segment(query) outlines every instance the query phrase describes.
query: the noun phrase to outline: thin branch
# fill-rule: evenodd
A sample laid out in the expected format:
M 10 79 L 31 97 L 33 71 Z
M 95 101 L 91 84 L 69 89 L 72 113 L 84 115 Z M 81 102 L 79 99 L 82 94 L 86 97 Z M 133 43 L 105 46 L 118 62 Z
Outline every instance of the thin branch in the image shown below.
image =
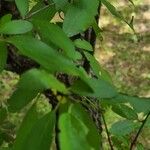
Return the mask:
M 53 3 L 49 4 L 45 6 L 40 9 L 39 9 L 36 11 L 32 13 L 25 17 L 27 18 L 24 19 L 28 19 L 40 12 L 44 10 L 50 6 L 55 4 L 56 3 Z
M 101 113 L 101 114 L 104 124 L 106 132 L 109 145 L 111 150 L 114 150 L 112 142 L 110 136 L 110 132 L 109 134 L 108 128 L 106 123 L 105 118 L 102 112 Z
M 59 134 L 60 132 L 58 123 L 59 121 L 59 113 L 57 109 L 56 114 L 56 119 L 55 132 L 55 141 L 56 149 L 59 150 L 60 150 L 59 139 Z
M 59 17 L 63 20 L 65 19 L 62 17 L 60 11 L 59 13 Z
M 138 138 L 141 133 L 144 126 L 147 120 L 150 115 L 150 112 L 149 112 L 145 119 L 144 119 L 142 124 L 139 129 L 136 135 L 131 144 L 130 149 L 131 150 L 133 149 L 137 142 Z

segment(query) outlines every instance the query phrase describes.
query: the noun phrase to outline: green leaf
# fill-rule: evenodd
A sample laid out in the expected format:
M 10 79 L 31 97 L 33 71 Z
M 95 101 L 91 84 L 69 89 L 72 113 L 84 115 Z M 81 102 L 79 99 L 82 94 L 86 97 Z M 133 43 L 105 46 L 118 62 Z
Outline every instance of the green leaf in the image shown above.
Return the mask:
M 123 17 L 116 9 L 109 1 L 105 0 L 101 0 L 101 1 L 107 8 L 111 13 L 111 14 L 120 19 L 124 21 L 124 18 Z
M 78 94 L 84 95 L 89 94 L 93 94 L 94 90 L 91 90 L 91 89 L 86 82 L 85 82 L 81 80 L 77 80 L 77 82 L 76 80 L 72 86 L 71 86 L 70 90 L 75 93 Z
M 30 22 L 23 20 L 15 20 L 8 22 L 2 25 L 0 29 L 0 33 L 3 34 L 21 34 L 31 31 L 33 26 L 32 25 Z
M 147 114 L 149 112 L 150 108 L 150 98 L 146 98 L 142 97 L 133 96 L 122 94 L 117 94 L 119 95 L 115 95 L 117 96 L 111 99 L 104 99 L 102 100 L 104 103 L 111 104 L 111 105 L 117 103 L 121 103 L 119 104 L 124 103 L 130 103 L 130 104 L 137 113 L 139 113 L 144 112 L 142 113 Z
M 100 98 L 111 98 L 116 96 L 117 94 L 117 92 L 114 86 L 103 80 L 99 79 L 88 79 L 88 82 L 90 86 L 93 90 L 93 94 L 92 92 L 89 92 L 89 91 L 86 87 L 85 83 L 83 81 L 79 80 L 74 83 L 72 87 L 71 85 L 71 91 L 73 91 L 75 93 L 80 95 L 93 97 Z
M 60 131 L 59 135 L 60 147 L 61 150 L 91 150 L 92 148 L 89 144 L 87 140 L 87 136 L 88 130 L 86 126 L 80 121 L 76 119 L 73 115 L 66 113 L 65 113 L 61 115 L 59 119 L 59 127 Z M 69 142 L 66 142 L 67 141 Z
M 97 38 L 101 41 L 103 40 L 102 34 L 101 34 L 103 30 L 101 29 L 100 28 L 95 18 L 94 21 L 92 25 L 92 26 Z
M 136 150 L 145 150 L 146 149 L 141 143 L 137 143 L 136 148 Z
M 89 62 L 90 62 L 90 65 L 94 73 L 97 77 L 106 81 L 112 84 L 112 80 L 111 77 L 108 72 L 101 67 L 99 63 L 94 56 L 93 56 L 89 53 L 88 52 L 84 52 L 84 54 Z
M 15 36 L 7 39 L 7 43 L 8 42 L 16 46 L 23 55 L 27 56 L 32 59 L 39 63 L 40 65 L 50 71 L 62 71 L 62 72 L 74 75 L 79 75 L 79 71 L 78 69 L 72 61 L 61 55 L 61 53 L 60 53 L 55 50 L 54 50 L 49 46 L 37 39 L 33 38 L 34 37 L 23 35 L 25 36 Z
M 76 39 L 74 42 L 75 46 L 78 48 L 83 49 L 89 51 L 93 51 L 92 45 L 88 42 L 86 40 Z
M 130 102 L 130 103 L 136 111 L 137 113 L 144 112 L 146 115 L 150 110 L 150 98 L 144 98 L 140 97 L 142 98 L 138 97 L 126 96 L 128 97 L 125 97 L 126 100 Z
M 55 4 L 57 10 L 66 10 L 66 9 L 69 4 L 68 0 L 53 0 Z
M 39 114 L 37 112 L 37 108 L 35 102 L 30 109 L 28 111 L 24 118 L 18 131 L 17 130 L 17 134 L 16 139 L 14 143 L 13 148 L 12 150 L 21 150 L 27 138 L 29 138 L 28 136 L 30 133 L 32 128 L 35 124 L 36 122 L 39 118 Z
M 69 59 L 68 59 L 60 53 L 57 51 L 52 49 L 51 47 L 37 39 L 34 38 L 30 36 L 24 35 L 20 36 L 14 36 L 6 39 L 6 41 L 16 46 L 23 55 L 27 56 L 32 59 L 39 63 L 41 66 L 51 72 L 53 72 L 57 71 L 66 73 L 71 75 L 78 76 L 85 82 L 88 87 L 92 90 L 88 81 L 88 79 L 87 75 L 83 69 L 81 68 L 77 68 L 75 64 Z
M 72 36 L 77 34 L 81 32 L 86 30 L 89 26 L 91 26 L 94 20 L 94 16 L 96 15 L 98 11 L 98 7 L 99 3 L 98 0 L 93 0 L 91 3 L 91 0 L 81 0 L 79 1 L 75 1 L 74 3 L 70 4 L 68 9 L 65 15 L 64 21 L 63 24 L 63 29 L 65 33 L 69 36 Z
M 95 56 L 93 56 L 89 53 L 88 52 L 84 52 L 84 54 L 89 62 L 92 69 L 95 75 L 100 78 L 100 72 L 101 71 L 100 68 L 101 70 L 100 65 L 98 62 L 94 57 Z
M 128 106 L 123 104 L 119 104 L 121 105 L 113 105 L 112 110 L 119 115 L 125 118 L 133 120 L 137 120 L 138 118 L 138 116 L 136 112 L 134 111 L 136 110 L 134 110 Z
M 29 7 L 29 0 L 15 0 L 15 2 L 19 11 L 20 11 L 22 17 L 25 17 L 26 13 L 27 14 Z
M 54 112 L 51 112 L 47 114 L 38 120 L 32 128 L 26 140 L 25 141 L 24 145 L 22 145 L 22 150 L 49 150 L 51 145 L 52 141 L 54 135 L 53 134 L 55 122 L 55 116 Z
M 7 46 L 5 42 L 0 41 L 0 74 L 2 72 L 6 65 L 7 57 Z
M 139 126 L 139 124 L 129 120 L 121 120 L 123 121 L 119 121 L 113 124 L 110 129 L 110 133 L 116 136 L 121 137 L 119 136 L 124 136 L 128 135 L 132 132 L 136 130 Z
M 57 71 L 66 73 L 71 75 L 78 76 L 85 82 L 88 87 L 92 89 L 90 86 L 90 82 L 89 84 L 87 75 L 82 68 L 77 68 L 75 64 L 69 59 L 68 59 L 60 53 L 57 51 L 52 49 L 51 47 L 37 39 L 34 38 L 30 36 L 24 35 L 20 36 L 14 36 L 6 39 L 6 41 L 16 46 L 23 55 L 27 56 L 32 59 L 39 63 L 40 65 L 49 71 L 53 72 Z
M 9 109 L 9 111 L 15 112 L 18 111 L 28 104 L 30 101 L 36 97 L 38 93 L 43 91 L 44 90 L 49 89 L 53 89 L 58 90 L 58 91 L 63 93 L 67 93 L 67 91 L 64 85 L 60 82 L 52 75 L 47 73 L 47 72 L 36 69 L 33 69 L 28 71 L 22 75 L 17 87 L 16 91 L 13 94 L 8 101 Z
M 150 108 L 150 98 L 144 98 L 135 96 L 131 96 L 120 94 L 120 97 L 118 94 L 119 97 L 117 98 L 124 100 L 125 102 L 129 102 L 133 108 L 134 108 L 137 113 L 144 112 L 146 114 L 149 112 Z
M 32 150 L 41 150 L 41 149 L 45 150 L 49 150 L 52 142 L 54 125 L 55 123 L 55 116 L 54 112 L 51 112 L 39 118 L 39 114 L 37 112 L 36 105 L 34 104 L 29 111 L 25 117 L 18 131 L 16 139 L 14 144 L 12 150 L 27 150 L 25 149 Z
M 46 5 L 45 5 L 43 1 L 38 1 L 40 2 L 36 2 L 38 3 L 34 6 L 33 7 L 28 14 L 27 18 L 32 19 L 30 20 L 35 19 L 39 20 L 43 21 L 41 20 L 49 21 L 53 18 L 56 12 L 55 5 L 51 3 L 52 4 Z
M 100 67 L 100 75 L 101 79 L 102 79 L 110 83 L 111 84 L 113 84 L 112 78 L 109 72 L 103 68 L 102 67 L 101 65 Z
M 75 117 L 76 119 L 82 123 L 84 123 L 84 124 L 88 129 L 87 139 L 89 144 L 95 149 L 93 150 L 99 150 L 100 148 L 101 139 L 100 136 L 99 132 L 95 124 L 91 118 L 90 119 L 89 115 L 80 104 L 71 104 L 69 108 L 69 113 Z
M 77 58 L 81 58 L 81 54 L 79 52 L 75 51 L 75 48 L 73 43 L 72 42 L 62 30 L 58 25 L 50 23 L 45 21 L 41 21 L 33 20 L 33 22 L 36 28 L 40 34 L 42 38 L 43 41 L 50 45 L 53 44 L 57 46 L 59 48 L 63 50 L 64 50 L 65 55 L 72 59 L 76 60 Z
M 112 15 L 113 15 L 122 21 L 123 21 L 128 24 L 130 28 L 134 31 L 133 24 L 127 22 L 125 18 L 121 15 L 121 13 L 117 11 L 115 7 L 110 3 L 108 2 L 110 1 L 105 0 L 101 0 L 101 2 L 105 5 Z
M 0 20 L 0 26 L 6 23 L 11 21 L 12 17 L 12 14 L 7 14 L 3 16 Z
M 98 79 L 91 79 L 90 81 L 89 79 L 89 84 L 92 88 L 94 91 L 94 93 L 92 94 L 89 95 L 93 97 L 104 98 L 111 98 L 117 95 L 118 94 L 115 87 L 108 82 L 104 80 Z

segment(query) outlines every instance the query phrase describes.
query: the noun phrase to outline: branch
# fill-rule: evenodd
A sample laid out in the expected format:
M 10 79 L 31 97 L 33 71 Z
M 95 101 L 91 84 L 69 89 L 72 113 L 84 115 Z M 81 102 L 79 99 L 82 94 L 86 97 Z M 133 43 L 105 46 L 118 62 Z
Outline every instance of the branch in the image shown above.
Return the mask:
M 107 136 L 109 145 L 111 150 L 114 150 L 112 142 L 110 136 L 110 132 L 109 134 L 108 128 L 106 123 L 105 118 L 102 112 L 101 113 L 104 124 Z
M 142 124 L 139 129 L 136 135 L 131 144 L 130 149 L 131 150 L 133 149 L 137 142 L 137 140 L 142 131 L 143 128 L 147 120 L 150 115 L 150 112 L 149 112 L 145 119 L 144 119 Z
M 44 10 L 50 6 L 55 4 L 56 3 L 52 3 L 50 4 L 49 4 L 45 6 L 40 9 L 39 9 L 36 11 L 32 13 L 25 17 L 25 19 L 28 19 L 40 12 Z

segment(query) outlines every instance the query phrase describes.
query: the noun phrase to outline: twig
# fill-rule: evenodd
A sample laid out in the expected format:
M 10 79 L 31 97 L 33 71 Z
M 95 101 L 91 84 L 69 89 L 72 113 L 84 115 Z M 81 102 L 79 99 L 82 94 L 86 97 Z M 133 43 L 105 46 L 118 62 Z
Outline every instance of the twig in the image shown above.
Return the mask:
M 40 9 L 39 9 L 36 11 L 32 13 L 25 17 L 25 19 L 29 19 L 30 18 L 41 11 L 49 7 L 50 6 L 55 4 L 56 3 L 53 3 L 49 4 L 45 6 Z
M 150 112 L 149 112 L 145 119 L 144 119 L 142 124 L 139 129 L 136 135 L 131 144 L 130 149 L 131 150 L 133 149 L 137 142 L 137 140 L 145 124 L 147 120 L 150 115 Z
M 60 11 L 59 13 L 59 17 L 63 20 L 65 19 L 62 17 Z
M 59 150 L 60 150 L 59 139 L 59 134 L 60 132 L 59 127 L 58 123 L 59 125 L 59 113 L 57 109 L 56 112 L 56 119 L 55 132 L 55 141 L 56 149 Z
M 109 145 L 111 150 L 114 150 L 112 142 L 110 136 L 110 132 L 109 134 L 108 128 L 106 123 L 105 118 L 102 112 L 101 113 L 101 114 L 104 124 L 106 132 Z

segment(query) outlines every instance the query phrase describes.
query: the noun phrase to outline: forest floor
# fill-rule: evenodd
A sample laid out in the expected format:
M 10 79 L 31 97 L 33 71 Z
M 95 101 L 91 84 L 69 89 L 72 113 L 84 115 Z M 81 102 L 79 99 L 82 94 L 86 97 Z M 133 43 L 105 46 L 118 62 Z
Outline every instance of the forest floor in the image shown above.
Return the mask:
M 114 1 L 114 6 L 116 6 L 118 11 L 122 12 L 122 13 L 129 22 L 133 14 L 134 18 L 134 27 L 137 34 L 137 38 L 133 33 L 133 32 L 126 24 L 121 22 L 111 15 L 106 9 L 107 8 L 102 7 L 101 11 L 101 15 L 99 25 L 103 30 L 102 37 L 103 35 L 103 41 L 97 40 L 95 55 L 101 66 L 107 70 L 110 74 L 113 82 L 120 92 L 127 93 L 131 95 L 136 95 L 146 97 L 150 97 L 150 0 L 145 0 L 143 1 L 137 0 L 134 7 L 130 3 L 126 1 L 118 2 Z M 111 111 L 111 109 L 108 109 L 105 114 L 106 120 L 109 126 L 118 120 L 123 119 Z M 144 144 L 147 149 L 150 149 L 150 129 L 145 129 L 139 140 Z
M 112 79 L 120 91 L 125 92 L 129 94 L 142 96 L 146 97 L 150 97 L 150 0 L 145 0 L 137 3 L 139 4 L 135 6 L 135 9 L 131 4 L 127 3 L 123 3 L 118 2 L 119 4 L 115 3 L 115 6 L 118 6 L 118 10 L 120 10 L 129 22 L 133 14 L 134 16 L 134 27 L 136 32 L 138 36 L 137 39 L 130 28 L 126 24 L 119 21 L 115 19 L 112 15 L 107 11 L 102 6 L 101 17 L 99 24 L 103 31 L 102 36 L 103 34 L 103 40 L 102 42 L 98 40 L 96 47 L 96 51 L 95 55 L 98 60 L 103 67 L 107 69 L 112 76 Z

